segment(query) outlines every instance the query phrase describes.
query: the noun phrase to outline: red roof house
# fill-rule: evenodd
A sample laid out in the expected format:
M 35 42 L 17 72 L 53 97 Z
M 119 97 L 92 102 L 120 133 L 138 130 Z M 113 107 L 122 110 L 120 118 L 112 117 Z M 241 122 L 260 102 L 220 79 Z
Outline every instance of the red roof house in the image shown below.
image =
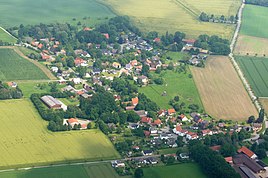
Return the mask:
M 257 155 L 249 149 L 247 147 L 243 146 L 236 152 L 241 153 L 242 153 L 246 155 L 250 158 L 254 159 L 257 158 Z

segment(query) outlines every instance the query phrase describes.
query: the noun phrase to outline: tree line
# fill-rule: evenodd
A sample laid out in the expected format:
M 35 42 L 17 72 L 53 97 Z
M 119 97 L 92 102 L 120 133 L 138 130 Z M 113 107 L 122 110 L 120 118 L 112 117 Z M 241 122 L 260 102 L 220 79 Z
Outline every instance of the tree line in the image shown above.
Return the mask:
M 202 12 L 199 17 L 199 20 L 206 22 L 224 23 L 236 23 L 238 19 L 238 15 L 234 16 L 235 15 L 232 15 L 228 17 L 224 16 L 225 15 L 217 16 L 216 16 L 213 14 L 210 15 L 205 13 L 206 12 Z
M 250 4 L 262 6 L 268 7 L 268 0 L 246 0 L 245 2 L 246 4 Z

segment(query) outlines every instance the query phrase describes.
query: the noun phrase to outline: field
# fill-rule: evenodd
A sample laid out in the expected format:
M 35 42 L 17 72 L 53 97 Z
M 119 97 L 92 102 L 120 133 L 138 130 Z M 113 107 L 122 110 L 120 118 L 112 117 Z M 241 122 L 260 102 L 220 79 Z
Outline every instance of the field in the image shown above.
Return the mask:
M 78 161 L 85 161 L 105 159 L 111 159 L 118 158 L 119 156 L 112 144 L 102 132 L 98 130 L 91 130 L 75 132 L 76 131 L 66 132 L 61 132 L 53 133 L 48 131 L 46 127 L 48 122 L 42 120 L 29 100 L 24 99 L 22 100 L 8 100 L 0 102 L 0 114 L 1 124 L 0 128 L 2 137 L 0 139 L 0 153 L 1 151 L 0 160 L 0 168 L 3 169 L 11 167 L 17 167 L 39 165 L 47 165 L 55 163 Z
M 103 178 L 107 177 L 112 178 L 128 178 L 126 177 L 120 177 L 111 166 L 111 164 L 109 163 L 99 163 L 101 164 L 97 164 L 81 165 L 56 167 L 46 168 L 40 168 L 23 171 L 16 171 L 6 172 L 0 173 L 0 178 L 37 178 L 35 177 L 42 178 L 71 178 L 75 177 L 84 178 L 99 178 L 103 177 Z
M 234 52 L 237 55 L 244 55 L 255 56 L 256 54 L 259 56 L 268 56 L 268 38 L 263 38 L 251 36 L 243 35 L 239 35 Z
M 32 63 L 28 61 L 20 56 L 12 49 L 7 49 L 1 48 L 0 51 L 0 64 L 1 62 L 0 69 L 0 80 L 6 81 L 13 80 L 37 80 L 48 79 L 46 75 L 37 67 Z
M 17 41 L 17 40 L 9 35 L 4 31 L 0 28 L 0 41 L 12 43 L 16 43 Z
M 228 16 L 236 14 L 240 4 L 240 0 L 198 0 L 198 2 L 195 0 L 163 0 L 159 1 L 151 0 L 102 0 L 103 3 L 105 3 L 113 9 L 117 14 L 122 15 L 128 15 L 133 21 L 136 25 L 146 32 L 151 31 L 157 31 L 163 34 L 167 31 L 171 32 L 180 31 L 184 32 L 190 37 L 196 37 L 202 34 L 210 34 L 208 35 L 216 34 L 222 37 L 230 39 L 233 33 L 235 27 L 234 25 L 218 24 L 200 22 L 198 18 L 201 12 L 203 11 L 209 14 L 220 15 L 224 15 Z
M 160 75 L 154 75 L 157 76 L 161 77 L 164 79 L 164 83 L 165 84 L 161 85 L 152 84 L 148 86 L 140 88 L 138 92 L 143 93 L 153 101 L 157 103 L 157 104 L 160 108 L 165 109 L 171 108 L 172 107 L 168 104 L 171 99 L 178 95 L 180 98 L 180 102 L 182 101 L 186 103 L 186 105 L 193 104 L 198 104 L 201 109 L 203 108 L 199 95 L 194 83 L 193 79 L 188 77 L 188 74 L 181 74 L 171 71 L 162 71 Z M 165 90 L 167 92 L 167 96 L 162 96 L 162 94 Z
M 144 173 L 144 178 L 177 178 L 175 177 L 184 178 L 207 178 L 197 164 L 193 163 L 183 163 L 185 164 L 180 164 L 168 166 L 158 167 L 152 167 L 143 169 Z
M 245 56 L 244 57 L 240 56 L 238 56 L 234 59 L 236 59 L 242 70 L 247 79 L 251 86 L 254 91 L 255 95 L 259 97 L 268 97 L 268 59 L 266 58 L 249 57 Z
M 0 9 L 1 13 L 0 26 L 6 27 L 17 26 L 21 24 L 37 24 L 42 23 L 61 22 L 59 23 L 68 22 L 73 22 L 72 18 L 80 19 L 82 24 L 84 23 L 82 18 L 86 17 L 90 17 L 88 21 L 96 21 L 97 18 L 113 17 L 115 15 L 107 7 L 97 2 L 97 0 L 75 0 L 77 1 L 69 0 L 65 0 L 63 5 L 62 0 L 49 0 L 45 1 L 27 0 L 2 0 L 0 3 Z M 79 21 L 77 19 L 76 23 Z M 16 15 L 13 13 L 16 12 Z
M 220 56 L 214 56 L 210 57 L 206 63 L 206 68 L 200 68 L 192 67 L 191 69 L 204 106 L 206 112 L 212 116 L 219 119 L 230 119 L 238 121 L 243 121 L 247 119 L 251 115 L 257 116 L 257 112 L 248 95 L 242 83 L 230 61 L 228 57 Z
M 262 106 L 267 114 L 268 114 L 268 98 L 261 98 L 259 99 L 262 105 Z
M 257 6 L 251 5 L 246 5 L 244 10 L 243 13 L 242 20 L 242 24 L 240 32 L 240 34 L 245 35 L 258 37 L 263 38 L 268 38 L 268 30 L 267 32 L 268 24 L 268 15 L 267 17 L 268 12 L 268 8 L 266 7 Z

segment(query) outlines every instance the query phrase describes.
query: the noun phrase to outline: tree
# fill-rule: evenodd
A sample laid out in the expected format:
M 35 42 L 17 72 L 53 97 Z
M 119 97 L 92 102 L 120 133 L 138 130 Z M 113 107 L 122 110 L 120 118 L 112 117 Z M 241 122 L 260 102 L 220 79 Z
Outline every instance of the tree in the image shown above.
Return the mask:
M 179 100 L 179 96 L 175 96 L 174 99 L 174 101 L 178 102 Z
M 160 85 L 162 85 L 164 82 L 163 78 L 159 77 L 159 78 L 154 79 L 155 84 Z
M 257 120 L 255 121 L 258 123 L 262 123 L 264 121 L 264 117 L 265 113 L 264 114 L 264 109 L 261 109 L 259 112 L 259 116 Z
M 255 122 L 255 117 L 254 116 L 250 116 L 248 119 L 247 123 L 250 124 Z
M 179 136 L 178 135 L 176 142 L 178 146 L 178 147 L 182 147 L 183 145 L 183 137 Z
M 143 169 L 139 168 L 138 167 L 135 171 L 134 176 L 136 178 L 142 178 L 144 176 Z
M 225 157 L 233 156 L 234 155 L 236 151 L 235 147 L 231 144 L 229 143 L 225 143 L 225 144 L 221 146 L 220 153 Z

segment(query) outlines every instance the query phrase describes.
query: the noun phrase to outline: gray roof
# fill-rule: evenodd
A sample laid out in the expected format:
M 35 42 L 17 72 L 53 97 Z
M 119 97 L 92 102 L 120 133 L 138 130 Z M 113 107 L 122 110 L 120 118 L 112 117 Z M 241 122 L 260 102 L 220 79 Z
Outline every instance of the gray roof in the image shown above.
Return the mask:
M 56 105 L 62 105 L 60 101 L 59 101 L 53 97 L 49 95 L 44 95 L 46 96 L 41 97 L 41 100 L 46 104 L 51 107 L 55 106 Z

